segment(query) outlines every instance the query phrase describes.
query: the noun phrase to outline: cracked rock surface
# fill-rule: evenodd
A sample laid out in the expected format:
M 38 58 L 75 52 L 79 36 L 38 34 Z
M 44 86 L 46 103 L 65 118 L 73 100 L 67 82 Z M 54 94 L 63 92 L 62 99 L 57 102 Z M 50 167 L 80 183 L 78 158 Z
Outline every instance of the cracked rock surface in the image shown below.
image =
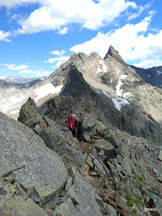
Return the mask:
M 67 172 L 62 160 L 58 154 L 46 147 L 46 146 L 42 139 L 37 135 L 30 129 L 24 125 L 9 118 L 1 113 L 0 114 L 0 176 L 3 177 L 7 176 L 10 174 L 14 174 L 15 178 L 26 188 L 34 186 L 42 198 L 42 200 L 45 199 L 57 190 L 64 185 L 67 176 Z

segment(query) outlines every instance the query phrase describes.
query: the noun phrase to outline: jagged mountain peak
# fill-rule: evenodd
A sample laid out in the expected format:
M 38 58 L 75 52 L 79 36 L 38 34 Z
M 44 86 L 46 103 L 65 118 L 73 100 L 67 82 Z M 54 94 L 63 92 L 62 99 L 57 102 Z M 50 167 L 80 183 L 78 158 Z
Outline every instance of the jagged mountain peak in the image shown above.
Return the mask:
M 84 97 L 96 104 L 100 101 L 101 106 L 106 108 L 99 108 L 104 112 L 108 109 L 109 111 L 112 110 L 112 113 L 106 113 L 108 120 L 110 115 L 115 112 L 115 116 L 118 116 L 116 126 L 134 135 L 141 136 L 142 132 L 145 128 L 145 124 L 142 123 L 146 120 L 150 126 L 150 128 L 159 128 L 154 123 L 153 119 L 158 122 L 160 122 L 162 110 L 158 104 L 158 109 L 154 106 L 150 105 L 149 112 L 147 105 L 152 99 L 149 93 L 153 90 L 154 98 L 159 97 L 159 93 L 155 89 L 151 89 L 137 74 L 132 68 L 128 66 L 120 56 L 118 52 L 111 46 L 110 47 L 106 57 L 109 59 L 102 59 L 99 55 L 95 53 L 91 53 L 89 56 L 83 53 L 73 54 L 70 60 L 63 65 L 57 72 L 57 80 L 55 77 L 56 74 L 53 75 L 53 82 L 60 80 L 60 77 L 63 81 L 63 85 L 62 92 L 59 94 L 66 97 L 72 96 L 71 97 L 81 98 Z M 152 140 L 152 138 L 147 131 L 146 133 L 142 135 L 142 136 Z M 145 113 L 150 113 L 151 117 L 146 119 Z M 110 119 L 109 123 L 114 125 L 114 120 Z M 157 135 L 158 143 L 161 138 Z M 139 111 L 134 112 L 138 106 Z M 118 123 L 121 121 L 125 121 L 125 123 Z M 136 128 L 136 125 L 140 125 L 141 126 Z
M 98 53 L 94 52 L 93 51 L 90 55 L 90 57 L 95 58 L 96 58 L 100 57 Z
M 88 59 L 89 58 L 88 55 L 85 54 L 81 52 L 77 53 L 78 54 L 75 53 L 74 52 L 70 58 L 70 61 L 75 62 L 79 60 L 81 60 L 84 64 Z
M 114 52 L 116 54 L 118 54 L 118 51 L 114 49 L 114 48 L 111 44 L 108 51 L 108 54 L 113 56 Z
M 86 64 L 90 64 L 94 61 L 103 59 L 95 52 L 93 52 L 89 55 L 86 54 L 82 52 L 78 52 L 80 53 L 75 54 L 77 53 L 73 53 L 69 60 L 69 63 L 73 63 L 72 64 L 80 67 L 81 66 L 88 65 Z
M 106 54 L 104 58 L 104 60 L 107 60 L 109 57 L 110 56 L 114 58 L 121 63 L 126 65 L 125 61 L 123 59 L 120 55 L 118 51 L 114 49 L 114 48 L 111 44 L 110 46 L 107 53 Z

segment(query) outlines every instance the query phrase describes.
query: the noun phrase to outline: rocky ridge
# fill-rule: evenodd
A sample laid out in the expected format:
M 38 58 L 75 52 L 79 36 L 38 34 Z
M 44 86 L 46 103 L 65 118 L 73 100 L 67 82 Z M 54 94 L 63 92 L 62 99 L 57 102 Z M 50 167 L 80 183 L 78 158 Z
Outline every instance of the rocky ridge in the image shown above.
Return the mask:
M 54 216 L 61 215 L 65 215 L 69 216 L 76 215 L 119 215 L 151 215 L 159 215 L 162 210 L 161 201 L 162 197 L 161 154 L 162 148 L 157 146 L 152 146 L 143 138 L 132 136 L 113 127 L 107 126 L 97 119 L 95 111 L 90 110 L 90 105 L 85 101 L 81 102 L 73 97 L 58 96 L 55 100 L 55 108 L 53 105 L 53 114 L 55 121 L 41 113 L 32 99 L 29 99 L 25 105 L 21 108 L 19 120 L 29 127 L 44 140 L 45 144 L 53 151 L 57 152 L 63 160 L 69 175 L 67 179 L 66 186 L 59 192 L 60 196 L 54 197 L 43 206 L 44 211 L 49 212 Z M 73 111 L 69 104 L 74 104 L 78 103 L 82 110 L 76 110 L 82 113 L 82 132 L 78 139 L 74 138 L 64 125 L 67 124 L 67 120 L 63 114 L 67 109 L 71 112 Z M 145 210 L 152 208 L 157 209 L 152 212 Z M 55 114 L 60 110 L 60 116 Z
M 96 52 L 88 56 L 82 53 L 75 54 L 53 74 L 48 78 L 55 87 L 62 85 L 62 89 L 59 95 L 53 98 L 38 108 L 34 100 L 30 98 L 22 107 L 17 122 L 0 113 L 0 152 L 2 152 L 0 170 L 0 215 L 15 216 L 43 215 L 48 216 L 103 216 L 115 216 L 119 215 L 128 216 L 148 216 L 152 215 L 160 216 L 162 211 L 162 171 L 161 122 L 156 115 L 161 113 L 160 107 L 161 91 L 147 84 L 138 76 L 134 70 L 124 63 L 118 53 L 111 46 L 111 51 L 106 56 L 104 61 Z M 82 121 L 76 138 L 71 133 L 67 128 L 67 116 L 74 112 Z M 155 104 L 155 99 L 159 97 L 159 102 Z
M 97 53 L 92 53 L 88 56 L 82 53 L 74 54 L 71 57 L 68 62 L 64 63 L 55 73 L 51 74 L 49 78 L 53 85 L 63 85 L 61 95 L 84 98 L 90 103 L 103 113 L 103 120 L 106 118 L 108 124 L 118 128 L 138 137 L 143 137 L 149 140 L 153 143 L 157 143 L 161 144 L 162 137 L 161 128 L 162 118 L 161 120 L 162 112 L 161 104 L 162 98 L 162 91 L 144 82 L 132 68 L 127 65 L 118 53 L 113 47 L 111 47 L 103 60 Z M 44 105 L 46 111 L 47 105 Z M 43 112 L 43 107 L 40 108 Z M 50 100 L 49 102 L 46 104 L 50 104 Z
M 161 122 L 161 109 L 159 105 L 156 110 L 152 107 L 148 108 L 147 103 L 156 104 L 152 99 L 152 91 L 150 87 L 145 84 L 143 86 L 143 81 L 132 68 L 127 65 L 117 51 L 110 45 L 108 52 L 103 60 L 97 53 L 92 53 L 88 56 L 83 53 L 73 54 L 69 60 L 60 66 L 60 68 L 50 75 L 50 77 L 29 88 L 25 89 L 21 85 L 18 87 L 13 84 L 9 88 L 10 85 L 2 80 L 0 82 L 0 110 L 15 119 L 17 119 L 19 112 L 21 107 L 30 96 L 36 101 L 38 107 L 41 105 L 51 98 L 52 98 L 60 93 L 61 89 L 64 85 L 65 78 L 68 73 L 70 69 L 69 65 L 73 65 L 77 67 L 79 71 L 83 74 L 84 78 L 91 86 L 96 88 L 103 93 L 109 95 L 112 99 L 112 101 L 117 109 L 120 110 L 123 105 L 127 105 L 130 99 L 134 96 L 131 92 L 135 90 L 136 98 L 148 98 L 149 101 L 143 101 L 137 99 L 137 107 L 140 101 L 140 106 L 146 106 L 143 108 L 145 113 L 153 114 L 153 118 L 159 122 Z M 155 91 L 155 87 L 153 91 L 153 95 L 158 95 L 155 99 L 157 102 L 157 98 L 161 98 L 162 97 L 156 93 L 158 92 L 162 93 L 159 89 Z

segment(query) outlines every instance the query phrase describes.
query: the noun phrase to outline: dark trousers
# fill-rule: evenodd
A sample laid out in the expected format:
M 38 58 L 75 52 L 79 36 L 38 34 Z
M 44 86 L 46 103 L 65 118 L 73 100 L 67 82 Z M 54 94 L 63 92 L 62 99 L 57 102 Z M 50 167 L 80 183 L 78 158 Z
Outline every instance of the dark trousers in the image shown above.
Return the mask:
M 73 137 L 77 136 L 76 135 L 76 130 L 73 130 L 72 133 Z

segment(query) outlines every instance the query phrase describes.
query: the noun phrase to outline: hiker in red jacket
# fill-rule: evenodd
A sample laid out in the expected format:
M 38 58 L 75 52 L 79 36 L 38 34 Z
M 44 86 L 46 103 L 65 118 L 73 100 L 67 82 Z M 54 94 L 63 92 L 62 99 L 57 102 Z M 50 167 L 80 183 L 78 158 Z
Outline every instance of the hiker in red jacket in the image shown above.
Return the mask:
M 74 138 L 75 137 L 77 136 L 77 126 L 79 121 L 80 121 L 75 114 L 72 114 L 71 117 L 68 117 L 68 127 L 71 132 L 72 132 Z

